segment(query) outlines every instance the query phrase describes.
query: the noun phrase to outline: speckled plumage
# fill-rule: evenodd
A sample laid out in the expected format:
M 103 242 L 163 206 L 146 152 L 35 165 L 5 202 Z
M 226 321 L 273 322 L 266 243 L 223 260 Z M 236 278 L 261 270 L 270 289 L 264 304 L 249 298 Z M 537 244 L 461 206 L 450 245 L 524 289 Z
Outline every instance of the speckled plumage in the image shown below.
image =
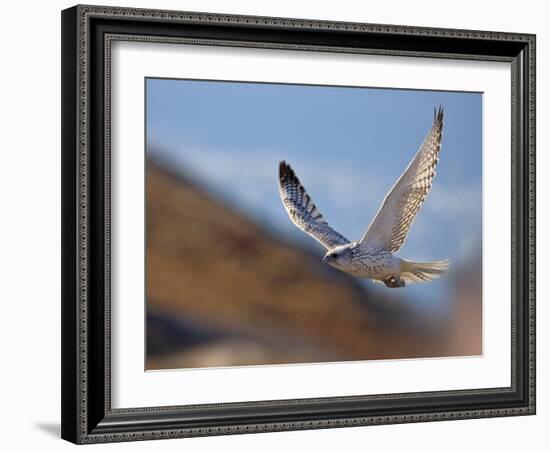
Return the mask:
M 431 187 L 440 153 L 443 125 L 443 110 L 441 106 L 434 114 L 434 122 L 421 147 L 404 172 L 386 196 L 377 214 L 361 240 L 352 242 L 330 227 L 302 185 L 292 169 L 286 162 L 282 161 L 279 167 L 279 189 L 282 201 L 292 222 L 298 227 L 316 239 L 328 249 L 323 261 L 338 269 L 362 278 L 368 278 L 384 283 L 389 287 L 404 287 L 406 282 L 426 282 L 438 277 L 448 268 L 448 261 L 420 263 L 405 260 L 394 256 L 404 243 L 411 225 Z

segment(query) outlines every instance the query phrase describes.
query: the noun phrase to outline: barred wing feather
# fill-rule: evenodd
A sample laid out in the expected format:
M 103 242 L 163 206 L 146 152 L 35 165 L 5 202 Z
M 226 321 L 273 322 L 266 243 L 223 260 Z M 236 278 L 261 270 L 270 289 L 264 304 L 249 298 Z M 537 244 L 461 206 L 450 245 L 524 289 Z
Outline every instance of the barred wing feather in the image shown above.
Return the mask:
M 317 240 L 329 250 L 337 246 L 349 243 L 350 241 L 329 226 L 318 209 L 315 205 L 290 166 L 286 162 L 282 161 L 279 166 L 279 190 L 282 202 L 292 222 L 299 228 L 310 235 Z
M 432 185 L 432 181 L 436 173 L 435 169 L 439 158 L 443 125 L 443 110 L 440 106 L 438 111 L 434 113 L 434 122 L 432 127 L 414 158 L 385 198 L 381 207 L 368 229 L 360 241 L 360 245 L 376 245 L 392 253 L 398 251 L 405 241 L 411 225 Z

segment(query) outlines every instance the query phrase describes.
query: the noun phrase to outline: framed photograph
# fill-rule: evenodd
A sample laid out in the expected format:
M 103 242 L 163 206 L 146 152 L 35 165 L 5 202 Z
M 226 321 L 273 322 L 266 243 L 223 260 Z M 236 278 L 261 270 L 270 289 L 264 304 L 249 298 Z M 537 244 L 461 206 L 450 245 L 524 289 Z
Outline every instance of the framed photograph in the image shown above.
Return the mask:
M 76 6 L 62 12 L 62 437 L 76 444 L 535 414 L 535 35 L 91 6 Z

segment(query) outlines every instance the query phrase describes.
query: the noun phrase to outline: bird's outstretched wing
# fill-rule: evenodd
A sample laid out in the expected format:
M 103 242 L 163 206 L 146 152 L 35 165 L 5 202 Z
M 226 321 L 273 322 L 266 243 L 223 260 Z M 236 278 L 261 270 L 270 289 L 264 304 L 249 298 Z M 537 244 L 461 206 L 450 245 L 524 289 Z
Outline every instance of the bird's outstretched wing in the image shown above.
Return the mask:
M 282 202 L 291 220 L 296 226 L 316 239 L 329 250 L 337 246 L 349 243 L 350 241 L 330 227 L 307 193 L 292 169 L 286 162 L 282 161 L 279 166 L 279 190 Z
M 380 209 L 366 232 L 360 241 L 360 245 L 377 245 L 392 253 L 398 251 L 405 241 L 411 225 L 432 185 L 432 181 L 436 173 L 435 168 L 439 158 L 443 125 L 443 110 L 440 106 L 439 110 L 434 112 L 434 120 L 433 125 L 417 153 L 407 168 L 386 196 Z

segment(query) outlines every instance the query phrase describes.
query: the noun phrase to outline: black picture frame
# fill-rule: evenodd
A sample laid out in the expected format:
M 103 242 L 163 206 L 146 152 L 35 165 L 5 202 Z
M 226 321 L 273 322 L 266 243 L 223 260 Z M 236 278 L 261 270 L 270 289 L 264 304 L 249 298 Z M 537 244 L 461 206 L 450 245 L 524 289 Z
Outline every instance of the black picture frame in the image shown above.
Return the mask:
M 62 11 L 62 438 L 75 443 L 91 443 L 382 424 L 535 414 L 535 35 L 525 34 L 244 16 L 79 5 Z M 204 44 L 269 48 L 496 61 L 509 61 L 512 67 L 512 193 L 511 221 L 512 225 L 512 370 L 510 387 L 451 391 L 284 400 L 229 404 L 113 409 L 110 398 L 110 208 L 109 85 L 110 43 L 115 39 L 173 42 L 185 39 Z

